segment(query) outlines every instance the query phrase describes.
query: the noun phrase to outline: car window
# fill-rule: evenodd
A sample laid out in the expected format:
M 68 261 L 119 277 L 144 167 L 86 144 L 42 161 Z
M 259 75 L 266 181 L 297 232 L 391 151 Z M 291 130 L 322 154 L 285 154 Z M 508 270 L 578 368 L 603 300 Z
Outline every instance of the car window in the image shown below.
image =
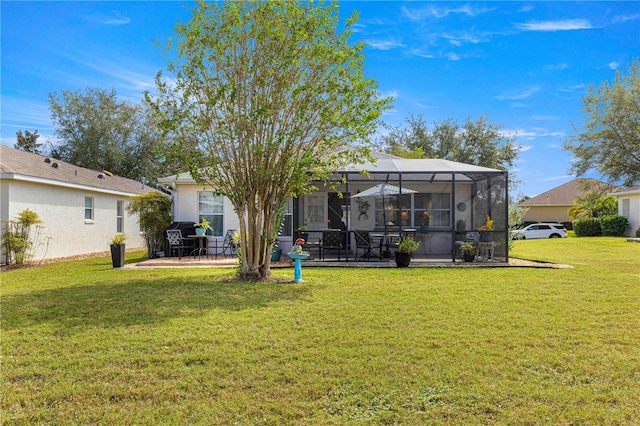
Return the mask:
M 547 230 L 551 229 L 551 227 L 547 225 L 539 225 L 539 228 L 537 229 L 543 230 Z

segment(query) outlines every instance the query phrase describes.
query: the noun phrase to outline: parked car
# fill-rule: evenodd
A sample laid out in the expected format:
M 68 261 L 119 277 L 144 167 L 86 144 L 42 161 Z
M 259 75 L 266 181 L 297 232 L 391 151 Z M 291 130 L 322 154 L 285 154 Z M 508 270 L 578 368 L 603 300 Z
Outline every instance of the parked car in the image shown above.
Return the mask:
M 534 223 L 536 224 L 531 224 L 521 229 L 512 231 L 511 234 L 513 239 L 524 239 L 547 238 L 567 238 L 567 231 L 564 225 L 555 223 Z

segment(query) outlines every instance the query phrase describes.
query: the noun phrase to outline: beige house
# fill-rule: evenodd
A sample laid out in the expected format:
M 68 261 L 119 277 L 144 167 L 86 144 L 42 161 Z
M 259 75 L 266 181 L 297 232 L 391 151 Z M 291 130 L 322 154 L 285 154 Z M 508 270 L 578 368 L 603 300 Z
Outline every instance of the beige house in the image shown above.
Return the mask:
M 568 216 L 568 211 L 574 204 L 574 200 L 579 197 L 583 197 L 588 191 L 608 189 L 612 187 L 609 184 L 595 179 L 587 178 L 578 178 L 543 193 L 520 203 L 519 206 L 528 209 L 523 218 L 523 222 L 527 223 L 544 222 L 563 223 L 570 226 L 570 220 Z
M 0 216 L 3 222 L 14 218 L 26 208 L 36 213 L 43 222 L 44 229 L 34 256 L 35 261 L 109 251 L 110 238 L 117 233 L 128 234 L 127 248 L 145 248 L 145 243 L 141 236 L 137 218 L 128 214 L 126 210 L 130 197 L 153 190 L 136 181 L 116 176 L 106 171 L 101 172 L 75 166 L 66 162 L 0 145 Z M 1 253 L 0 264 L 6 261 Z
M 629 219 L 630 227 L 627 231 L 626 235 L 630 237 L 636 237 L 636 230 L 640 229 L 640 185 L 632 187 L 616 191 L 609 194 L 610 195 L 616 197 L 618 201 L 618 208 L 619 214 L 628 218 Z

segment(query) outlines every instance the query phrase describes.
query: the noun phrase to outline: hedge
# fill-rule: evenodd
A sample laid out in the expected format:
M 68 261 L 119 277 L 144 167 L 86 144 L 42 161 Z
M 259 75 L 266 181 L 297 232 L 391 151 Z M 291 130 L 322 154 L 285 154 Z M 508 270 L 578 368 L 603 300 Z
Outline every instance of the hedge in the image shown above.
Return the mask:
M 627 230 L 630 226 L 629 221 L 625 216 L 617 215 L 611 215 L 603 216 L 600 218 L 600 226 L 602 230 L 602 235 L 607 236 L 624 236 Z
M 602 231 L 599 219 L 597 218 L 581 218 L 573 221 L 573 228 L 575 232 L 576 237 L 597 236 L 602 236 Z

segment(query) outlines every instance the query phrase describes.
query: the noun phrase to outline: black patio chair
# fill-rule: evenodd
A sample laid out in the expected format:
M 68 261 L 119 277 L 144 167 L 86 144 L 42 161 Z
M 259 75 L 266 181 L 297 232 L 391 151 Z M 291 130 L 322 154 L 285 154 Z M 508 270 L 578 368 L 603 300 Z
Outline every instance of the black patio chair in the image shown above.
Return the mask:
M 183 255 L 183 249 L 192 249 L 192 244 L 190 239 L 184 238 L 183 239 L 182 232 L 178 229 L 174 230 L 167 230 L 166 234 L 169 247 L 169 258 L 171 258 L 173 251 L 176 250 L 178 255 L 178 258 L 181 259 Z
M 341 241 L 341 229 L 326 229 L 322 231 L 321 250 L 321 257 L 323 261 L 325 259 L 327 250 L 338 250 L 338 261 L 342 260 L 341 259 L 342 242 Z
M 379 239 L 377 244 L 372 240 L 369 231 L 356 230 L 354 233 L 356 244 L 355 258 L 358 259 L 359 250 L 364 250 L 362 257 L 368 259 L 374 257 L 382 259 L 381 253 L 382 247 L 382 239 Z
M 226 233 L 223 242 L 223 247 L 222 254 L 226 257 L 227 249 L 231 255 L 237 252 L 237 245 L 234 240 L 234 236 L 237 231 L 234 229 L 229 229 Z

